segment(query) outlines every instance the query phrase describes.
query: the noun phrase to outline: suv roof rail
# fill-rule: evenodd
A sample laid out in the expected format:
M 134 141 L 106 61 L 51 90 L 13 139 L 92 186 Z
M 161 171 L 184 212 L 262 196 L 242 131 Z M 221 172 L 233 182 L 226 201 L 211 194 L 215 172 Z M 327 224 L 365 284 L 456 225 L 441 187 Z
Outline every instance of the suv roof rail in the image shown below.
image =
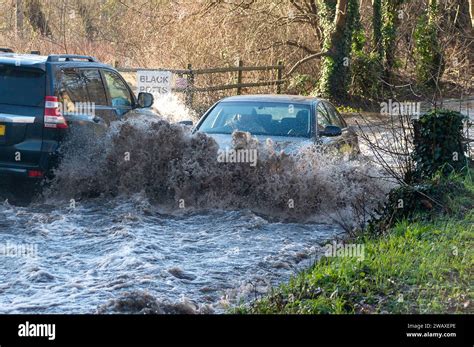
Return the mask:
M 14 51 L 12 49 L 4 47 L 0 47 L 0 52 L 5 53 L 14 53 Z
M 58 62 L 62 60 L 67 61 L 82 60 L 86 60 L 90 62 L 97 62 L 99 61 L 95 58 L 91 56 L 80 55 L 66 54 L 57 54 L 59 55 L 54 54 L 56 55 L 49 55 L 47 61 L 50 62 Z

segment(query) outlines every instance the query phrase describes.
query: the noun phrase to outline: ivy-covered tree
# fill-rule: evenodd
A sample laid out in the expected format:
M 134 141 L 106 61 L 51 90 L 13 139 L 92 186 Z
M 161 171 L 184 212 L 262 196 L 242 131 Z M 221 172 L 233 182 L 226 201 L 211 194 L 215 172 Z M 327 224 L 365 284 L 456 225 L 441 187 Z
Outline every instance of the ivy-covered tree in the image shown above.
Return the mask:
M 382 0 L 381 6 L 382 18 L 382 25 L 381 29 L 382 35 L 382 43 L 384 74 L 384 78 L 390 83 L 393 69 L 396 61 L 396 39 L 397 31 L 403 17 L 403 13 L 400 8 L 404 1 L 405 0 Z
M 321 12 L 321 22 L 323 29 L 324 40 L 323 47 L 326 52 L 321 61 L 321 76 L 317 91 L 321 95 L 330 99 L 344 99 L 347 95 L 348 84 L 350 68 L 350 60 L 353 44 L 354 32 L 360 27 L 359 0 L 324 0 L 320 2 Z
M 438 5 L 436 0 L 430 0 L 427 11 L 421 16 L 415 30 L 414 35 L 415 42 L 414 49 L 416 77 L 419 86 L 423 88 L 435 89 L 444 71 L 443 53 L 439 43 L 438 31 Z
M 372 19 L 373 41 L 375 49 L 381 61 L 383 58 L 383 54 L 382 31 L 382 0 L 373 0 L 372 5 L 372 15 L 373 13 Z

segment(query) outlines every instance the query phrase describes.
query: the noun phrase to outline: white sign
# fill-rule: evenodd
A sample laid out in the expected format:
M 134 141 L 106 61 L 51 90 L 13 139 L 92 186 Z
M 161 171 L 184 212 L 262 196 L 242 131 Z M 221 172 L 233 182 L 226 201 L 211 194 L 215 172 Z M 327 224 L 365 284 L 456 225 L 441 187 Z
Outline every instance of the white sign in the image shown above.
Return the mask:
M 138 93 L 143 92 L 147 92 L 157 96 L 163 95 L 171 93 L 172 83 L 172 73 L 169 71 L 149 71 L 137 70 L 137 87 Z

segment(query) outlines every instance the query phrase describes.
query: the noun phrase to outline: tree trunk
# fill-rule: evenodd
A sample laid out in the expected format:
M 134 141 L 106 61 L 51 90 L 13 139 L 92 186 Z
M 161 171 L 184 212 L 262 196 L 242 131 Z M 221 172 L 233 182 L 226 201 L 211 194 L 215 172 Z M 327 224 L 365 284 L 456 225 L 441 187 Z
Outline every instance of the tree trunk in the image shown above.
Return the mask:
M 347 12 L 348 4 L 348 0 L 338 0 L 337 2 L 335 18 L 334 20 L 335 28 L 331 36 L 331 40 L 329 52 L 330 56 L 334 54 L 337 47 L 344 35 L 344 31 L 346 27 Z
M 326 42 L 324 45 L 326 49 L 326 53 L 322 60 L 322 71 L 318 91 L 323 96 L 330 99 L 344 100 L 347 95 L 347 78 L 349 71 L 352 37 L 355 19 L 354 13 L 359 10 L 359 0 L 338 0 L 335 9 L 335 13 L 330 11 L 328 13 L 334 13 L 334 19 L 332 23 L 333 28 L 328 37 L 325 38 Z M 327 1 L 326 5 L 330 4 Z
M 474 29 L 474 0 L 469 0 L 469 8 L 471 21 L 471 25 Z
M 385 61 L 384 72 L 385 78 L 389 83 L 392 78 L 392 71 L 395 64 L 396 38 L 398 27 L 400 23 L 399 12 L 399 7 L 402 1 L 398 0 L 383 0 L 385 9 L 384 22 L 384 30 L 382 30 L 386 33 L 384 39 L 385 43 L 384 47 Z
M 22 38 L 23 34 L 23 24 L 24 20 L 23 7 L 23 1 L 21 0 L 16 0 L 15 9 L 16 13 L 15 32 L 16 37 L 21 38 Z
M 373 43 L 376 50 L 381 61 L 383 58 L 383 54 L 382 31 L 382 10 L 381 5 L 382 7 L 381 0 L 373 0 L 372 5 L 372 10 L 373 14 L 372 18 L 373 34 Z

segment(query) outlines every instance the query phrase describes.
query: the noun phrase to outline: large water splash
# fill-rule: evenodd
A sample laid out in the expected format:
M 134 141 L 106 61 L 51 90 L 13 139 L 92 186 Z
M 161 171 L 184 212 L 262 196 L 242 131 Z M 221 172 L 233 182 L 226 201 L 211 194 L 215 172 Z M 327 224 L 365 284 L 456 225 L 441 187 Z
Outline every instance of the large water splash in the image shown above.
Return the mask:
M 171 123 L 159 117 L 139 117 L 112 123 L 106 134 L 98 141 L 92 136 L 73 136 L 63 148 L 64 158 L 46 195 L 68 199 L 77 199 L 93 196 L 115 196 L 142 193 L 151 201 L 169 209 L 198 209 L 219 208 L 236 209 L 247 208 L 257 212 L 281 218 L 302 217 L 320 221 L 337 221 L 346 225 L 357 224 L 359 215 L 365 215 L 383 200 L 390 186 L 379 177 L 375 167 L 362 159 L 352 160 L 339 156 L 322 154 L 316 147 L 307 147 L 292 156 L 276 150 L 272 142 L 259 143 L 248 134 L 234 134 L 234 145 L 241 149 L 252 149 L 258 152 L 258 164 L 254 166 L 244 163 L 222 162 L 218 160 L 218 146 L 212 138 L 200 133 L 192 134 L 187 127 Z

